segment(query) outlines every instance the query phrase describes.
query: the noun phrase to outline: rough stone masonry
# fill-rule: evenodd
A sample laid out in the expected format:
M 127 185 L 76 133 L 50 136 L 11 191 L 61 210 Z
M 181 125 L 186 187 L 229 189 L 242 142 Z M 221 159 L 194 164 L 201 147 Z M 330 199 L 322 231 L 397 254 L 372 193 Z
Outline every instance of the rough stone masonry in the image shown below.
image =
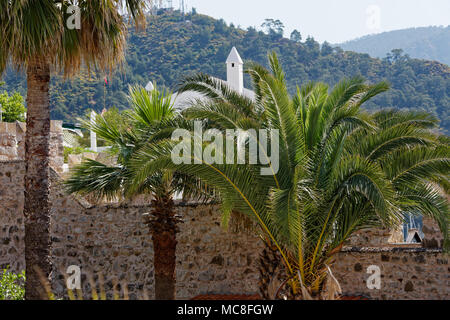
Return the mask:
M 150 211 L 150 207 L 145 205 L 109 204 L 93 205 L 82 199 L 64 194 L 61 187 L 60 171 L 62 154 L 62 130 L 60 124 L 54 123 L 51 150 L 52 157 L 51 188 L 52 215 L 51 226 L 53 246 L 52 257 L 54 264 L 53 291 L 60 296 L 66 294 L 65 287 L 66 270 L 69 265 L 81 266 L 83 295 L 87 298 L 91 297 L 91 282 L 100 292 L 100 286 L 105 289 L 107 296 L 111 299 L 115 289 L 121 296 L 128 295 L 130 299 L 153 298 L 153 259 L 152 244 L 148 230 L 144 223 L 142 215 Z M 333 270 L 346 294 L 359 294 L 378 299 L 450 299 L 450 267 L 447 256 L 441 250 L 442 237 L 434 224 L 425 220 L 426 248 L 419 245 L 396 245 L 388 242 L 391 233 L 384 230 L 373 230 L 358 234 L 349 242 L 349 246 L 338 254 Z M 220 211 L 217 205 L 202 205 L 177 203 L 176 211 L 183 219 L 177 250 L 177 299 L 189 299 L 200 294 L 257 294 L 258 278 L 256 262 L 263 243 L 251 233 L 225 231 L 220 225 Z M 13 125 L 0 125 L 0 151 L 3 157 L 0 161 L 0 268 L 8 267 L 17 272 L 24 269 L 23 183 L 25 168 L 20 149 L 21 138 L 16 136 L 19 124 L 14 124 L 17 131 L 13 134 Z M 370 265 L 377 265 L 381 271 L 381 289 L 368 289 L 366 282 L 370 274 L 366 271 Z

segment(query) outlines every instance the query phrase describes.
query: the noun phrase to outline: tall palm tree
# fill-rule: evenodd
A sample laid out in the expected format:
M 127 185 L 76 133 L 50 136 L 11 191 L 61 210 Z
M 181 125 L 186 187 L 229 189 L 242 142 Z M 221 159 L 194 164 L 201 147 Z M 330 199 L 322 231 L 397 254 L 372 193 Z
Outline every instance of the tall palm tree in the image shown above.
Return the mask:
M 114 0 L 110 1 L 92 0 L 69 1 L 65 0 L 22 0 L 18 1 L 0 0 L 0 75 L 4 71 L 8 63 L 12 62 L 18 69 L 25 69 L 27 77 L 27 129 L 25 143 L 25 161 L 26 165 L 24 215 L 25 223 L 26 299 L 39 299 L 45 297 L 39 290 L 42 286 L 40 276 L 50 281 L 52 268 L 50 257 L 51 244 L 49 232 L 50 213 L 49 190 L 49 141 L 50 127 L 49 87 L 52 69 L 62 70 L 67 77 L 74 74 L 83 64 L 90 68 L 110 69 L 122 59 L 125 41 L 126 24 L 125 17 L 120 14 L 122 8 L 132 15 L 138 25 L 144 23 L 145 0 Z M 67 13 L 70 5 L 75 3 L 79 6 L 81 29 L 70 29 L 66 22 L 72 13 Z
M 140 149 L 145 144 L 160 140 L 168 136 L 166 128 L 176 125 L 183 125 L 183 121 L 178 118 L 172 107 L 171 95 L 154 89 L 150 94 L 142 87 L 130 88 L 129 100 L 132 107 L 125 119 L 126 126 L 122 130 L 118 125 L 99 116 L 96 122 L 84 121 L 87 127 L 97 133 L 97 136 L 111 145 L 112 154 L 117 157 L 117 164 L 109 165 L 92 160 L 87 160 L 73 170 L 70 177 L 65 182 L 69 192 L 95 196 L 99 199 L 127 199 L 138 194 L 151 195 L 152 210 L 148 222 L 153 241 L 154 257 L 155 297 L 159 300 L 171 300 L 175 298 L 175 291 L 176 235 L 179 230 L 177 225 L 179 221 L 175 211 L 173 197 L 176 192 L 183 192 L 183 197 L 208 199 L 208 188 L 189 176 L 172 170 L 160 170 L 147 178 L 139 188 L 130 193 L 130 186 L 134 172 L 129 163 L 135 151 Z
M 136 152 L 131 164 L 136 170 L 134 189 L 156 170 L 164 167 L 194 175 L 216 188 L 221 197 L 224 214 L 228 215 L 233 209 L 253 219 L 260 226 L 259 231 L 267 246 L 266 255 L 262 260 L 261 277 L 272 279 L 279 276 L 283 285 L 289 284 L 288 296 L 300 298 L 333 298 L 339 286 L 332 275 L 331 268 L 335 255 L 354 232 L 373 227 L 392 227 L 400 224 L 406 211 L 433 217 L 439 223 L 448 244 L 448 202 L 439 194 L 438 181 L 448 181 L 450 166 L 449 148 L 431 130 L 436 127 L 436 119 L 426 114 L 395 111 L 381 111 L 372 115 L 361 110 L 361 104 L 389 88 L 385 82 L 369 86 L 359 77 L 339 82 L 330 92 L 327 85 L 320 83 L 310 83 L 299 89 L 293 98 L 288 94 L 282 70 L 275 54 L 269 57 L 271 72 L 255 64 L 248 71 L 253 80 L 256 98 L 252 101 L 234 92 L 223 83 L 204 75 L 189 78 L 181 90 L 196 90 L 210 99 L 200 101 L 185 112 L 186 116 L 195 119 L 207 119 L 210 125 L 223 130 L 228 128 L 255 129 L 266 128 L 279 130 L 279 169 L 267 177 L 260 174 L 261 165 L 191 164 L 174 164 L 169 153 L 175 142 L 167 140 L 149 144 Z M 260 284 L 264 298 L 274 298 L 282 286 L 264 282 Z

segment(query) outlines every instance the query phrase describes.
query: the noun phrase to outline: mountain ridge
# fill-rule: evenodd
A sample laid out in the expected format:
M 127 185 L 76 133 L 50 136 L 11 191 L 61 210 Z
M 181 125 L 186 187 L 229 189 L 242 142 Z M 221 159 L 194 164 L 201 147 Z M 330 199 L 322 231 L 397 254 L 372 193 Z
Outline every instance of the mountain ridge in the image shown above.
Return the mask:
M 363 76 L 371 83 L 387 79 L 393 86 L 389 92 L 380 95 L 365 105 L 368 110 L 375 110 L 382 107 L 395 107 L 401 109 L 422 109 L 433 113 L 441 119 L 441 125 L 444 131 L 450 132 L 450 68 L 446 65 L 438 62 L 413 59 L 398 52 L 385 59 L 373 59 L 367 54 L 362 54 L 335 48 L 327 44 L 321 45 L 309 36 L 304 42 L 295 42 L 275 33 L 266 34 L 253 28 L 243 30 L 227 24 L 223 21 L 199 14 L 184 15 L 176 11 L 160 11 L 157 15 L 148 17 L 148 23 L 145 31 L 137 33 L 133 27 L 129 30 L 125 61 L 120 71 L 108 76 L 108 85 L 104 84 L 104 72 L 95 72 L 89 76 L 85 70 L 72 79 L 66 80 L 60 75 L 53 76 L 51 83 L 51 108 L 52 119 L 60 119 L 71 122 L 81 115 L 85 114 L 87 109 L 93 109 L 97 111 L 114 106 L 121 108 L 127 107 L 128 86 L 135 84 L 146 85 L 148 81 L 155 81 L 159 86 L 175 91 L 183 78 L 198 72 L 203 72 L 222 79 L 226 78 L 225 61 L 232 47 L 235 45 L 247 66 L 250 60 L 267 66 L 267 52 L 276 51 L 285 70 L 289 92 L 295 93 L 297 85 L 302 85 L 310 81 L 323 81 L 332 86 L 344 77 Z M 6 90 L 26 93 L 26 83 L 24 75 L 10 68 L 3 76 Z M 245 87 L 251 88 L 250 78 L 245 76 Z
M 389 31 L 376 34 L 367 35 L 335 45 L 347 50 L 364 53 L 367 53 L 374 57 L 382 58 L 393 49 L 401 49 L 407 54 L 414 58 L 438 61 L 450 65 L 450 25 L 446 26 L 434 26 L 410 28 Z

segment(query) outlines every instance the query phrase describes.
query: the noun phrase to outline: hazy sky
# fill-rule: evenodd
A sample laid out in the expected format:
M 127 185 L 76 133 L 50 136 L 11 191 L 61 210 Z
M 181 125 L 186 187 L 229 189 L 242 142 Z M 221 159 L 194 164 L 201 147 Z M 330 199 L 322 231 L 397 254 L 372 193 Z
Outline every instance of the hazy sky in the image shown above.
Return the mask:
M 304 40 L 307 35 L 311 35 L 320 42 L 327 41 L 333 43 L 338 43 L 368 34 L 412 27 L 436 25 L 450 25 L 450 0 L 275 0 L 185 0 L 188 7 L 195 7 L 199 13 L 203 13 L 218 18 L 222 18 L 228 23 L 233 23 L 242 27 L 254 26 L 259 27 L 266 18 L 280 19 L 286 25 L 285 36 L 289 36 L 292 30 L 298 29 Z M 178 0 L 173 0 L 174 6 L 178 6 Z

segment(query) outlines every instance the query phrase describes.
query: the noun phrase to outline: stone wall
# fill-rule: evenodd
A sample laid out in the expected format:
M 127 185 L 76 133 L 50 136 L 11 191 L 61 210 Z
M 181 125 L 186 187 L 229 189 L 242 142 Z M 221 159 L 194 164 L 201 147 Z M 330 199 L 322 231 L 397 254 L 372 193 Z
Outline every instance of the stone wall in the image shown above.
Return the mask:
M 423 226 L 422 230 L 425 236 L 424 240 L 423 241 L 423 245 L 428 248 L 430 248 L 443 247 L 444 241 L 443 236 L 439 228 L 437 223 L 430 218 L 428 217 L 424 217 L 423 220 Z M 448 199 L 450 202 L 450 197 Z
M 69 265 L 80 265 L 86 277 L 97 276 L 101 271 L 107 291 L 111 293 L 115 281 L 122 286 L 126 285 L 131 298 L 154 297 L 153 284 L 153 251 L 151 237 L 142 217 L 144 213 L 148 213 L 151 208 L 146 206 L 96 206 L 84 208 L 76 201 L 67 199 L 63 194 L 55 195 L 54 206 L 68 208 L 67 213 L 54 216 L 52 228 L 55 242 L 53 254 L 59 280 L 63 280 L 62 273 Z M 183 217 L 184 222 L 178 235 L 176 275 L 177 281 L 177 297 L 187 299 L 199 294 L 208 293 L 226 293 L 255 292 L 256 275 L 254 271 L 255 253 L 259 251 L 260 244 L 254 236 L 247 235 L 231 236 L 220 227 L 220 218 L 217 207 L 178 204 L 176 208 L 177 214 Z M 56 293 L 63 291 L 63 281 L 56 281 Z M 84 282 L 84 292 L 90 292 L 90 286 L 87 278 Z
M 69 265 L 79 265 L 82 269 L 83 292 L 89 297 L 91 290 L 89 280 L 92 276 L 97 283 L 102 282 L 110 298 L 115 284 L 122 293 L 126 290 L 131 298 L 153 298 L 153 253 L 149 232 L 143 221 L 142 215 L 150 211 L 150 207 L 143 205 L 91 205 L 82 199 L 65 195 L 58 174 L 51 170 L 51 190 L 52 214 L 51 227 L 53 246 L 54 277 L 53 290 L 60 295 L 64 293 L 65 271 Z M 177 297 L 188 299 L 200 294 L 253 294 L 257 292 L 258 278 L 256 263 L 262 244 L 254 235 L 243 233 L 236 234 L 224 231 L 220 225 L 220 213 L 217 205 L 201 205 L 177 203 L 177 214 L 183 217 L 177 250 Z M 412 248 L 365 248 L 355 247 L 339 254 L 333 269 L 345 292 L 352 294 L 362 294 L 379 299 L 450 299 L 450 271 L 447 258 L 439 249 Z M 22 220 L 24 163 L 16 160 L 0 162 L 0 267 L 10 266 L 15 272 L 24 269 L 24 229 Z M 377 265 L 382 270 L 382 290 L 368 290 L 366 284 L 368 265 Z M 104 279 L 100 282 L 99 271 Z
M 52 170 L 51 179 L 51 229 L 53 245 L 54 281 L 54 291 L 60 295 L 64 290 L 64 275 L 68 265 L 77 265 L 82 268 L 84 293 L 91 292 L 88 278 L 93 277 L 98 283 L 98 273 L 102 271 L 103 283 L 110 297 L 116 281 L 121 286 L 126 285 L 130 298 L 153 297 L 153 255 L 151 238 L 142 216 L 151 210 L 150 206 L 136 205 L 108 205 L 92 206 L 81 199 L 65 195 L 57 174 Z M 190 298 L 199 294 L 256 292 L 257 279 L 255 261 L 261 244 L 254 235 L 241 234 L 237 235 L 224 231 L 220 224 L 220 216 L 217 206 L 210 206 L 178 203 L 176 207 L 177 214 L 183 217 L 182 231 L 178 234 L 177 259 L 177 298 Z M 0 268 L 8 266 L 16 272 L 24 269 L 24 229 L 21 214 L 23 207 L 23 189 L 24 163 L 20 161 L 0 162 L 0 225 Z
M 24 259 L 23 255 L 24 249 L 24 244 L 23 240 L 24 234 L 24 229 L 22 213 L 24 200 L 23 188 L 25 171 L 25 167 L 23 161 L 15 160 L 16 161 L 0 162 L 0 268 L 4 268 L 9 264 L 14 271 L 19 271 L 24 269 Z
M 375 299 L 398 299 L 407 300 L 439 299 L 446 300 L 450 299 L 450 266 L 448 262 L 448 256 L 443 254 L 440 249 L 411 248 L 346 248 L 343 252 L 339 253 L 334 264 L 333 271 L 339 281 L 344 293 L 362 295 Z M 368 273 L 368 266 L 376 266 L 380 268 L 381 274 L 381 289 L 368 289 L 366 281 L 373 271 Z
M 25 123 L 19 122 L 12 123 L 0 122 L 0 161 L 17 160 L 23 160 L 25 153 L 25 141 L 26 127 Z M 50 164 L 57 172 L 61 173 L 63 170 L 64 158 L 62 121 L 51 120 L 50 125 Z
M 0 161 L 18 159 L 18 152 L 16 134 L 16 124 L 12 123 L 0 122 Z

